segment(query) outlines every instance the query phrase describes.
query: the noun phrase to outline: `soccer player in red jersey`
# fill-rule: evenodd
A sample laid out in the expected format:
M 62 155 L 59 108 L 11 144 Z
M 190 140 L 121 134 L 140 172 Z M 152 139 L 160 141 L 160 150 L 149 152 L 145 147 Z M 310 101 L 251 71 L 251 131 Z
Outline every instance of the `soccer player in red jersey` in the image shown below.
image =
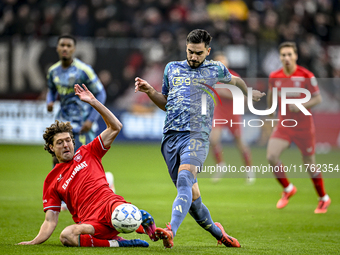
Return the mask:
M 225 124 L 213 126 L 212 130 L 210 134 L 210 146 L 211 146 L 214 158 L 218 165 L 222 166 L 222 167 L 226 165 L 225 161 L 223 158 L 223 148 L 221 143 L 221 139 L 222 133 L 223 128 L 228 128 L 233 136 L 237 147 L 241 154 L 245 165 L 247 166 L 251 166 L 251 153 L 250 149 L 242 140 L 242 131 L 240 125 L 228 125 Z M 232 95 L 229 89 L 216 89 L 219 94 L 221 98 L 222 104 L 218 103 L 215 107 L 214 112 L 214 119 L 221 119 L 226 120 L 229 122 L 238 123 L 242 122 L 241 115 L 233 115 L 233 101 Z M 220 52 L 216 52 L 213 58 L 215 61 L 219 61 L 223 64 L 228 68 L 228 60 L 226 56 Z M 246 179 L 249 184 L 253 183 L 255 180 L 255 173 L 251 172 L 247 172 Z M 213 177 L 213 182 L 218 182 L 221 177 L 223 176 L 224 172 L 216 172 Z M 240 77 L 240 75 L 234 71 L 230 69 L 228 69 L 231 74 L 235 76 Z
M 297 190 L 295 186 L 287 179 L 282 167 L 282 163 L 280 160 L 280 156 L 283 151 L 289 147 L 293 141 L 302 153 L 303 164 L 308 164 L 310 169 L 315 167 L 315 126 L 311 115 L 306 115 L 294 104 L 288 104 L 286 107 L 286 116 L 281 116 L 281 108 L 278 115 L 279 120 L 277 125 L 274 129 L 269 140 L 267 148 L 267 158 L 270 164 L 274 167 L 280 167 L 278 172 L 274 172 L 277 179 L 284 189 L 281 199 L 277 202 L 277 208 L 284 208 L 288 203 L 289 198 L 295 194 Z M 308 102 L 301 104 L 308 110 L 312 107 L 320 103 L 322 100 L 316 79 L 312 73 L 306 69 L 300 66 L 296 63 L 298 57 L 296 44 L 292 42 L 285 42 L 279 45 L 280 58 L 283 68 L 271 73 L 269 77 L 269 89 L 267 95 L 268 108 L 272 105 L 272 94 L 273 88 L 277 88 L 278 92 L 278 104 L 281 105 L 281 88 L 291 87 L 296 88 L 303 88 L 309 90 L 311 94 L 311 98 Z M 316 190 L 319 197 L 319 202 L 317 207 L 314 212 L 317 213 L 326 213 L 331 201 L 324 188 L 323 178 L 318 168 L 315 171 L 309 172 Z M 292 119 L 296 121 L 297 125 L 293 127 L 284 127 L 280 122 L 285 119 Z M 302 93 L 287 94 L 287 98 L 303 98 L 306 96 Z
M 62 200 L 66 202 L 76 224 L 68 226 L 60 233 L 60 240 L 64 246 L 101 247 L 148 247 L 148 242 L 139 239 L 127 240 L 117 236 L 119 232 L 112 226 L 111 219 L 112 213 L 117 206 L 126 202 L 124 198 L 114 193 L 107 182 L 101 160 L 122 128 L 120 121 L 103 104 L 98 101 L 85 85 L 81 86 L 77 84 L 74 87 L 76 95 L 83 101 L 89 104 L 100 113 L 107 126 L 105 130 L 89 144 L 81 146 L 74 154 L 74 141 L 71 124 L 57 121 L 46 130 L 43 136 L 45 143 L 45 150 L 57 158 L 59 162 L 47 176 L 44 183 L 43 192 L 43 203 L 45 215 L 45 219 L 38 234 L 32 241 L 18 243 L 22 245 L 31 245 L 43 243 L 51 236 L 57 225 Z M 141 226 L 151 239 L 156 227 L 150 214 L 141 209 L 143 221 Z

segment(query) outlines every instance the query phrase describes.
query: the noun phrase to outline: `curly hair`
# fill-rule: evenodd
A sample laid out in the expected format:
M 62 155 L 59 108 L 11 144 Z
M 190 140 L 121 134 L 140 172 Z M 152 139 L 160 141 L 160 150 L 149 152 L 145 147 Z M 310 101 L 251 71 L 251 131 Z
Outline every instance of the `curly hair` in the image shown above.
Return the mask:
M 63 122 L 56 120 L 50 127 L 46 128 L 46 129 L 43 135 L 43 139 L 45 140 L 44 149 L 48 151 L 52 156 L 55 156 L 55 153 L 50 149 L 49 145 L 53 145 L 54 137 L 56 134 L 61 133 L 67 132 L 69 133 L 73 143 L 75 146 L 75 142 L 72 130 L 72 126 L 71 126 L 70 122 Z
M 192 31 L 188 34 L 186 41 L 186 44 L 194 43 L 193 44 L 205 43 L 205 47 L 208 48 L 211 42 L 212 38 L 210 34 L 205 30 L 201 29 L 196 29 Z

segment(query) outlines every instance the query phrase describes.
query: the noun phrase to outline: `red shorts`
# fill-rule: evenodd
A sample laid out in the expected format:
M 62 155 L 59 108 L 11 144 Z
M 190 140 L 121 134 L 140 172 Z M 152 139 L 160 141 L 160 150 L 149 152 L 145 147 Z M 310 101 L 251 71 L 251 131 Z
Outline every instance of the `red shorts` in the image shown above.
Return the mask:
M 216 119 L 221 119 L 229 121 L 226 124 L 216 125 L 212 128 L 228 128 L 235 138 L 236 137 L 240 137 L 241 133 L 241 126 L 243 126 L 243 124 L 233 124 L 237 122 L 238 123 L 242 122 L 242 119 L 240 115 L 227 114 L 224 112 L 220 111 L 217 109 L 215 109 L 214 116 L 213 118 Z M 231 123 L 233 123 L 232 125 L 231 127 Z
M 105 215 L 105 216 L 101 218 L 93 214 L 93 217 L 90 217 L 95 219 L 96 217 L 100 218 L 97 220 L 91 220 L 91 219 L 84 221 L 78 224 L 89 224 L 93 226 L 95 230 L 93 237 L 100 239 L 109 240 L 111 240 L 120 233 L 112 226 L 111 219 L 111 215 L 115 208 L 121 204 L 126 203 L 128 202 L 118 201 L 120 202 L 118 202 L 114 200 L 109 202 L 105 205 L 104 211 Z
M 270 138 L 279 138 L 287 141 L 290 143 L 294 142 L 302 153 L 302 155 L 307 156 L 314 155 L 315 151 L 315 134 L 316 133 L 311 130 L 301 129 L 303 130 L 295 130 L 294 128 L 284 127 L 280 127 L 276 126 Z

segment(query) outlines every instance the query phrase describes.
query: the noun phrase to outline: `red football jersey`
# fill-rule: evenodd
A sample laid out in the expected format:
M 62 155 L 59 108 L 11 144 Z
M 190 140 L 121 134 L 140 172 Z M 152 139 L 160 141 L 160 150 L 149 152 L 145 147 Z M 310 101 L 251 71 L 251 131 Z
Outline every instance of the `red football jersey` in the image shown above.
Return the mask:
M 275 87 L 278 91 L 278 116 L 280 120 L 287 119 L 295 119 L 298 123 L 296 127 L 293 127 L 293 129 L 309 129 L 314 131 L 314 124 L 313 119 L 311 115 L 304 115 L 304 113 L 300 111 L 298 112 L 290 112 L 286 104 L 286 115 L 281 116 L 281 88 L 285 87 L 302 88 L 309 90 L 312 96 L 320 93 L 316 79 L 313 73 L 302 67 L 297 65 L 296 71 L 288 77 L 285 73 L 282 68 L 276 71 L 271 73 L 269 77 L 269 90 Z M 306 95 L 302 93 L 295 93 L 291 95 L 287 94 L 287 98 L 293 99 L 294 98 L 304 98 Z M 293 121 L 285 124 L 286 125 L 294 125 Z M 282 125 L 279 123 L 280 127 Z
M 214 109 L 214 118 L 217 119 L 228 119 L 228 120 L 233 118 L 233 99 L 231 99 L 220 97 L 222 102 L 222 105 L 217 98 L 216 96 L 216 105 Z M 240 77 L 240 75 L 234 71 L 229 69 L 229 72 L 234 76 Z M 220 89 L 216 89 L 217 93 Z M 222 90 L 226 90 L 225 88 Z M 228 89 L 227 89 L 228 91 L 230 90 Z
M 43 204 L 45 213 L 48 210 L 60 211 L 61 201 L 65 202 L 75 222 L 88 220 L 94 214 L 98 215 L 98 210 L 105 212 L 101 209 L 108 200 L 113 200 L 125 202 L 124 198 L 115 194 L 109 187 L 101 161 L 101 158 L 105 155 L 108 150 L 104 145 L 100 136 L 97 136 L 93 141 L 86 145 L 80 147 L 70 162 L 57 164 L 47 176 L 44 183 L 43 192 Z

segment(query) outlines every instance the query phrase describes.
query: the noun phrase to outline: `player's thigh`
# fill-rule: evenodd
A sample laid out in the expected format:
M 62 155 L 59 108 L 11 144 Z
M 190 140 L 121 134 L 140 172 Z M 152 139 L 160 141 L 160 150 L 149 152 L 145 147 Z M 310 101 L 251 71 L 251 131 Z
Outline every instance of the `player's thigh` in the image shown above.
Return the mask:
M 220 141 L 222 133 L 222 128 L 218 127 L 214 127 L 216 128 L 212 128 L 212 130 L 210 134 L 210 143 L 211 145 L 215 145 L 219 143 L 220 143 Z
M 166 136 L 162 142 L 161 149 L 162 154 L 168 169 L 168 172 L 175 186 L 176 186 L 177 182 L 178 173 L 178 169 L 180 165 L 179 146 L 177 146 L 178 141 L 178 137 L 172 135 L 170 136 Z
M 274 161 L 278 159 L 284 150 L 285 150 L 289 147 L 290 143 L 290 142 L 284 139 L 275 137 L 269 139 L 267 147 L 267 159 L 270 161 Z
M 301 152 L 303 156 L 303 158 L 306 157 L 306 160 L 313 158 L 307 156 L 311 156 L 315 154 L 315 134 L 311 132 L 305 131 L 307 132 L 299 131 L 298 132 L 294 132 L 293 141 L 297 146 Z
M 180 152 L 180 165 L 178 171 L 179 172 L 183 170 L 187 170 L 191 172 L 194 176 L 196 178 L 201 169 L 206 158 L 209 150 L 209 144 L 208 137 L 202 137 L 202 135 L 197 133 L 193 133 L 189 135 L 191 136 L 186 137 L 186 141 L 182 144 Z

